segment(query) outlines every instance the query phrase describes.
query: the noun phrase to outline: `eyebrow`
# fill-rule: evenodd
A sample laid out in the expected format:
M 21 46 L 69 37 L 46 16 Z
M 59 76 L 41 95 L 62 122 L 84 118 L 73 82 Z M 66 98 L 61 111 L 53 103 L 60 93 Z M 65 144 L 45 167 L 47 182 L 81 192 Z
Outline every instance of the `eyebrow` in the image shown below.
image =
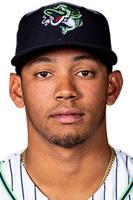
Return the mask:
M 51 63 L 56 61 L 56 58 L 52 58 L 52 59 L 49 57 L 44 55 L 44 56 L 35 57 L 35 58 L 31 60 L 28 64 L 31 66 L 34 64 L 43 63 L 41 62 L 47 63 Z M 84 55 L 80 55 L 78 56 L 72 57 L 72 61 L 77 62 L 75 61 L 88 60 L 92 60 L 90 59 L 97 61 L 98 61 L 98 58 L 95 56 L 91 54 L 82 54 Z
M 29 62 L 28 64 L 32 65 L 38 63 L 44 62 L 49 63 L 55 61 L 55 59 L 50 59 L 49 57 L 45 56 L 39 56 L 41 57 L 36 57 Z
M 96 56 L 89 54 L 85 55 L 80 55 L 73 58 L 73 61 L 88 60 L 92 59 L 98 61 L 98 58 Z

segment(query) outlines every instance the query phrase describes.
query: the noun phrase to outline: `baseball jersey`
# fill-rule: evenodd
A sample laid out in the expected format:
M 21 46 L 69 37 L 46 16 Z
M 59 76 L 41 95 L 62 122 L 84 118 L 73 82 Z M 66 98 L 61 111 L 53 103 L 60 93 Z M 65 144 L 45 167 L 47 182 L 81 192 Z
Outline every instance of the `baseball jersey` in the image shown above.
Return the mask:
M 20 157 L 21 153 L 17 153 L 12 155 L 0 163 L 0 200 L 48 200 L 48 199 L 39 189 L 31 179 L 27 173 L 21 161 Z M 108 176 L 102 185 L 98 189 L 88 200 L 133 200 L 133 190 L 132 192 L 133 186 L 133 160 L 130 156 L 123 152 L 118 150 L 115 150 L 116 154 L 112 167 Z M 66 194 L 67 196 L 67 192 L 66 190 Z

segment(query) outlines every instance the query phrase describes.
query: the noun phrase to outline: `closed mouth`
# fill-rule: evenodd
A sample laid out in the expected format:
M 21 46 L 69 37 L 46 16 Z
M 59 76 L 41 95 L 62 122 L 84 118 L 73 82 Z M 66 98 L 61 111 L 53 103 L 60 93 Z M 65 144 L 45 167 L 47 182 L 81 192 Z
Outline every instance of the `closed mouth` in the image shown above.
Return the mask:
M 60 108 L 62 109 L 58 109 L 53 112 L 50 116 L 50 118 L 51 118 L 61 123 L 67 124 L 71 124 L 76 122 L 82 119 L 82 118 L 84 114 L 84 113 L 77 109 L 73 108 Z

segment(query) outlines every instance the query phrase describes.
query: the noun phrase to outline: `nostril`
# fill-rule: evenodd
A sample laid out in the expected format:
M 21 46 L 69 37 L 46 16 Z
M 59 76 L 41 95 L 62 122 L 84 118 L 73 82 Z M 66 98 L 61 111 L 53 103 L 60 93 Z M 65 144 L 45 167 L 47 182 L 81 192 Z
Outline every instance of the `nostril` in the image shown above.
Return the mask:
M 76 99 L 76 96 L 72 95 L 66 96 L 68 95 L 64 96 L 66 95 L 62 96 L 57 96 L 56 99 L 59 100 L 70 100 L 68 99 L 72 100 L 70 99 Z
M 57 96 L 56 99 L 63 99 L 63 96 Z
M 68 98 L 75 99 L 77 97 L 73 95 L 72 97 L 72 95 Z

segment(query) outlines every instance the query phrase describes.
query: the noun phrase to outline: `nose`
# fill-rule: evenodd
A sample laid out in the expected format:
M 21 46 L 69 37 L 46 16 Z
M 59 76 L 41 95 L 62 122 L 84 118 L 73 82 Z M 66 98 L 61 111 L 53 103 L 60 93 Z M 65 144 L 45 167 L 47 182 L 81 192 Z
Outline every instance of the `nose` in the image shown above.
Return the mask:
M 59 101 L 67 100 L 72 101 L 77 99 L 79 95 L 79 93 L 77 89 L 77 87 L 73 80 L 67 77 L 62 78 L 64 79 L 58 80 L 58 82 L 56 86 L 55 95 L 55 99 Z

